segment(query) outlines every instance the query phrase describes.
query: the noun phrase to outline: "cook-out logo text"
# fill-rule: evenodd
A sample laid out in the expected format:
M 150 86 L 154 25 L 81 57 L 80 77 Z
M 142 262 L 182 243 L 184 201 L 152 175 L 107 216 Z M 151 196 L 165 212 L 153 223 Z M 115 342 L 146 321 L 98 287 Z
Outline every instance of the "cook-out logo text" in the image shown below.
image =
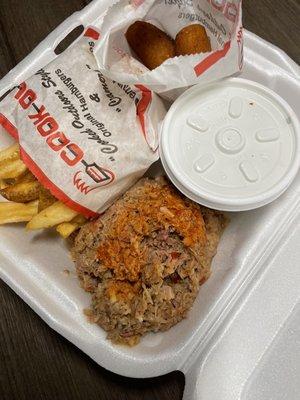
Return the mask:
M 106 186 L 115 180 L 115 176 L 113 172 L 100 166 L 95 162 L 90 163 L 86 162 L 84 158 L 85 154 L 83 149 L 77 144 L 73 142 L 59 129 L 59 125 L 55 118 L 49 113 L 44 105 L 36 106 L 37 94 L 33 90 L 27 87 L 26 83 L 22 83 L 19 87 L 17 92 L 14 97 L 18 102 L 22 109 L 26 110 L 32 107 L 33 113 L 28 114 L 28 118 L 34 125 L 38 134 L 44 138 L 46 143 L 52 151 L 59 155 L 67 167 L 76 167 L 81 166 L 81 169 L 75 172 L 72 183 L 80 192 L 86 195 L 93 190 L 102 186 Z

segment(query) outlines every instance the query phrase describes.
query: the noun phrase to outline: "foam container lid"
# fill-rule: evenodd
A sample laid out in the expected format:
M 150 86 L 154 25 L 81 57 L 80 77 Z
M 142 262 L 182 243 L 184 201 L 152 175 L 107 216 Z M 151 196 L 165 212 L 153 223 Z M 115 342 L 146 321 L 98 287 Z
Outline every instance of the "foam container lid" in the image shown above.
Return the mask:
M 90 296 L 80 288 L 66 243 L 50 232 L 26 233 L 23 226 L 10 226 L 0 227 L 0 276 L 46 323 L 87 354 L 100 365 L 118 374 L 138 378 L 153 377 L 177 370 L 185 374 L 184 400 L 283 400 L 298 400 L 300 391 L 299 375 L 300 371 L 300 333 L 299 329 L 300 313 L 300 249 L 299 245 L 300 227 L 300 173 L 280 198 L 265 207 L 242 213 L 230 213 L 231 221 L 223 236 L 212 266 L 212 276 L 202 288 L 196 301 L 187 318 L 168 332 L 147 335 L 138 346 L 131 348 L 116 346 L 106 340 L 104 331 L 94 324 L 88 324 L 82 310 L 90 305 Z M 284 52 L 253 34 L 245 30 L 244 67 L 241 77 L 252 80 L 270 88 L 284 98 L 300 118 L 300 68 Z M 55 48 L 76 26 L 96 25 L 111 4 L 110 0 L 94 0 L 81 11 L 71 16 L 58 27 L 0 82 L 0 96 L 12 87 L 25 80 L 56 57 Z M 0 148 L 9 144 L 10 140 L 0 128 Z M 163 173 L 162 165 L 158 164 L 149 172 L 153 175 Z M 67 277 L 63 272 L 66 268 L 71 272 Z
M 171 180 L 186 196 L 199 203 L 214 209 L 229 211 L 243 211 L 260 207 L 273 201 L 285 191 L 295 177 L 300 165 L 300 124 L 294 111 L 278 94 L 256 82 L 238 78 L 229 78 L 203 87 L 198 85 L 188 90 L 174 102 L 164 121 L 161 136 L 161 160 Z

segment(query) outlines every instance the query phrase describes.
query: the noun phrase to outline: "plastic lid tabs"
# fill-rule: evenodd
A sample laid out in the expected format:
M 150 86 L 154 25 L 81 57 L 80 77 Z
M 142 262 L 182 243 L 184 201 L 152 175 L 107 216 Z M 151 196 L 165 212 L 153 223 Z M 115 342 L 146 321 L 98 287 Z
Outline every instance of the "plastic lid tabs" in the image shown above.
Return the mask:
M 161 159 L 167 173 L 175 185 L 188 197 L 199 203 L 215 209 L 227 211 L 241 211 L 257 208 L 271 202 L 285 191 L 295 177 L 300 165 L 300 133 L 299 122 L 294 112 L 286 102 L 271 90 L 255 82 L 237 78 L 230 78 L 205 86 L 194 86 L 175 101 L 168 113 L 163 125 L 161 137 Z

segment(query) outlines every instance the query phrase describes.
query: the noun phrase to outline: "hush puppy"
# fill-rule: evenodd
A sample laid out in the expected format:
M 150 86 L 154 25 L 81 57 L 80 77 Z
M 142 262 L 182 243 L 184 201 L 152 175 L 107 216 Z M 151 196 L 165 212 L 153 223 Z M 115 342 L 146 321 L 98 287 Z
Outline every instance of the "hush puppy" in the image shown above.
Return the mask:
M 128 29 L 125 35 L 129 45 L 145 66 L 152 70 L 158 67 L 166 60 L 175 56 L 175 47 L 174 40 L 171 38 L 164 32 L 152 24 L 142 21 L 135 21 Z
M 184 55 L 190 55 L 202 53 L 211 51 L 211 46 L 209 37 L 208 37 L 205 29 L 202 25 L 198 24 L 193 24 L 188 26 L 187 26 L 180 31 L 177 35 L 175 41 L 175 48 L 177 56 Z

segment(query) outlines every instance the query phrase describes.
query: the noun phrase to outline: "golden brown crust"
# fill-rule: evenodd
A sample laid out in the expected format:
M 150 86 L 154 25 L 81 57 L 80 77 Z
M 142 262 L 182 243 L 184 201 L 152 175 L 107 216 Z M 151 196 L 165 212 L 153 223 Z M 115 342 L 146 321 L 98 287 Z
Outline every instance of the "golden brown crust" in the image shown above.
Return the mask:
M 198 24 L 193 24 L 188 26 L 187 26 L 180 31 L 177 35 L 175 41 L 175 48 L 177 56 L 184 55 L 189 55 L 202 53 L 211 51 L 211 46 L 209 37 L 208 37 L 205 29 L 202 25 Z
M 129 45 L 137 55 L 145 66 L 152 70 L 156 68 L 166 60 L 175 56 L 175 48 L 173 39 L 171 38 L 164 32 L 152 24 L 142 21 L 137 21 L 129 27 L 125 35 Z

